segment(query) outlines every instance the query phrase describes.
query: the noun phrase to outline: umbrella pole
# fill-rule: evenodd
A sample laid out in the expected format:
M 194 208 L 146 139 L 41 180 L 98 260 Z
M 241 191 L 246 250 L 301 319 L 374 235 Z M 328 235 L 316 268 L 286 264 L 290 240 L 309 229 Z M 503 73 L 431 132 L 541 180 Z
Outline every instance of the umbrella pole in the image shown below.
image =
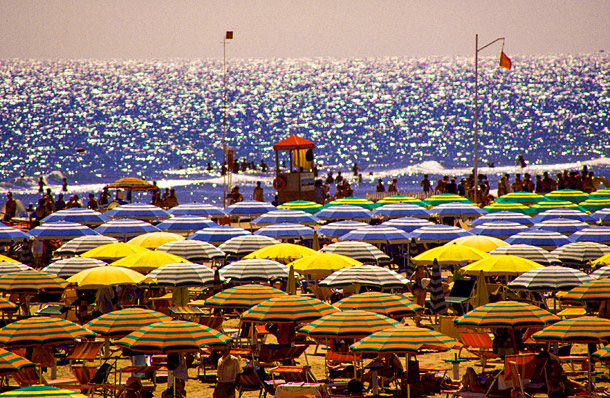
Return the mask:
M 410 385 L 408 381 L 409 376 L 410 378 L 409 371 L 409 365 L 410 355 L 408 352 L 405 357 L 405 368 L 407 375 L 406 374 L 407 380 L 406 384 L 407 388 L 407 398 L 410 398 Z

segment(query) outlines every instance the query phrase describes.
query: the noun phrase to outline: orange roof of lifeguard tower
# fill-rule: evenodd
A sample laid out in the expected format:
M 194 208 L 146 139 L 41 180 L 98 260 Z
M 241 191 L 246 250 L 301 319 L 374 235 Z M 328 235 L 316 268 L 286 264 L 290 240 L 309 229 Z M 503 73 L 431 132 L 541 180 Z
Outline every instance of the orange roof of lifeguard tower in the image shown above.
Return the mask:
M 273 145 L 273 149 L 276 151 L 283 150 L 310 149 L 315 148 L 315 144 L 311 141 L 296 135 L 291 135 L 291 136 Z

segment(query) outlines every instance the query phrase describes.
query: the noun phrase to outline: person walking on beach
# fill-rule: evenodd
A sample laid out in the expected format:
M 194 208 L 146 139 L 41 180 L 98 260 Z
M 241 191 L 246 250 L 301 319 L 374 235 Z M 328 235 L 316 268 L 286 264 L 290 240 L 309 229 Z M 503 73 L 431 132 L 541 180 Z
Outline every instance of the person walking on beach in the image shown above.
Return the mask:
M 65 177 L 63 178 L 62 179 L 62 192 L 68 192 L 68 185 L 67 178 Z
M 44 187 L 46 184 L 42 176 L 39 179 L 38 183 L 39 187 L 39 193 L 43 193 L 44 191 Z
M 264 192 L 262 186 L 261 188 L 261 183 L 262 182 L 258 181 L 256 186 L 253 191 L 253 197 L 252 195 L 253 200 L 261 202 L 264 202 Z
M 352 167 L 352 171 L 354 176 L 358 176 L 360 168 L 359 170 L 359 168 L 357 164 L 355 162 Z
M 524 155 L 518 155 L 516 163 L 516 165 L 521 166 L 519 167 L 524 168 L 528 165 L 527 164 L 523 156 Z
M 423 192 L 427 194 L 431 192 L 432 186 L 431 188 L 431 183 L 427 174 L 425 174 L 423 179 L 421 180 L 420 185 L 422 188 Z
M 230 354 L 231 349 L 231 345 L 227 344 L 223 349 L 221 358 L 219 359 L 217 369 L 217 382 L 213 394 L 213 398 L 235 398 L 235 390 L 237 377 L 241 372 L 241 368 L 239 360 L 237 357 Z
M 379 178 L 376 187 L 376 192 L 385 192 L 385 187 L 381 178 Z

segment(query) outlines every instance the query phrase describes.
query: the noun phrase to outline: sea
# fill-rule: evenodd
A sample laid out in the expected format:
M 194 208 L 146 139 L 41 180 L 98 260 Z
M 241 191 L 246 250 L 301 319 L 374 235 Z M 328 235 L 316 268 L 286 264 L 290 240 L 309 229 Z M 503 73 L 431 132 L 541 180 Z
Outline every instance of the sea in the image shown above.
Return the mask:
M 465 177 L 474 165 L 475 74 L 473 57 L 438 57 L 418 58 L 392 57 L 380 58 L 234 59 L 172 60 L 0 60 L 0 125 L 3 147 L 0 156 L 0 195 L 10 191 L 26 205 L 39 199 L 37 180 L 42 176 L 55 194 L 61 190 L 61 178 L 68 178 L 68 196 L 78 194 L 82 200 L 91 192 L 98 194 L 105 185 L 122 177 L 137 177 L 156 182 L 160 188 L 175 188 L 180 203 L 200 202 L 221 205 L 226 184 L 237 185 L 248 200 L 257 181 L 262 181 L 266 200 L 272 201 L 274 171 L 249 170 L 225 178 L 219 174 L 224 145 L 234 150 L 236 158 L 259 165 L 262 159 L 273 169 L 275 165 L 274 143 L 295 134 L 315 142 L 314 159 L 321 175 L 340 172 L 351 179 L 355 196 L 362 197 L 373 191 L 379 177 L 387 184 L 396 177 L 400 191 L 417 192 L 424 173 L 433 181 L 444 175 Z M 512 55 L 512 70 L 499 69 L 497 57 L 479 58 L 477 154 L 480 172 L 486 174 L 494 187 L 500 175 L 581 169 L 585 164 L 598 175 L 610 177 L 610 55 L 602 52 L 594 54 L 522 56 Z M 133 201 L 149 202 L 148 193 L 136 193 Z M 516 165 L 517 155 L 523 155 L 528 165 L 524 169 Z M 360 168 L 361 181 L 351 173 L 354 163 Z

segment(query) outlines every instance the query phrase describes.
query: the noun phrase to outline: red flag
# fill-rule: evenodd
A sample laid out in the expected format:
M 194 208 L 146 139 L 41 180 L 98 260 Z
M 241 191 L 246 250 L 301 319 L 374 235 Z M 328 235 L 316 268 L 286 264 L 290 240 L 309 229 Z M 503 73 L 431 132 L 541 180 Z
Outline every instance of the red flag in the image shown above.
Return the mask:
M 233 31 L 226 31 L 226 35 L 225 38 L 226 40 L 230 40 L 233 39 Z
M 499 66 L 504 68 L 508 70 L 510 70 L 512 65 L 510 58 L 508 58 L 506 54 L 502 51 L 501 54 L 499 64 Z

